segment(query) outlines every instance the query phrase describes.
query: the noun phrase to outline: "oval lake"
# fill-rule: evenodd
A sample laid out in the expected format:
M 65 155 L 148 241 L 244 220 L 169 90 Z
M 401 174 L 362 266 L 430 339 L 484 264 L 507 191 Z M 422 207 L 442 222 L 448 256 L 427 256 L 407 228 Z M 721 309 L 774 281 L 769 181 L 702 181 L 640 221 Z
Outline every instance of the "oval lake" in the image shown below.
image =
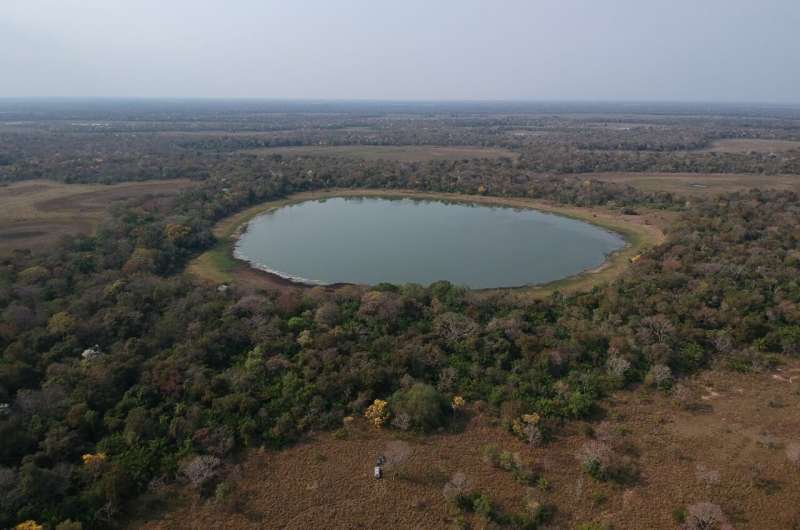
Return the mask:
M 432 200 L 365 197 L 311 200 L 278 208 L 254 218 L 236 243 L 235 256 L 258 268 L 297 281 L 326 284 L 337 283 L 376 284 L 381 282 L 429 284 L 440 279 L 474 288 L 509 287 L 550 282 L 602 265 L 608 254 L 624 246 L 623 237 L 592 224 L 535 210 Z

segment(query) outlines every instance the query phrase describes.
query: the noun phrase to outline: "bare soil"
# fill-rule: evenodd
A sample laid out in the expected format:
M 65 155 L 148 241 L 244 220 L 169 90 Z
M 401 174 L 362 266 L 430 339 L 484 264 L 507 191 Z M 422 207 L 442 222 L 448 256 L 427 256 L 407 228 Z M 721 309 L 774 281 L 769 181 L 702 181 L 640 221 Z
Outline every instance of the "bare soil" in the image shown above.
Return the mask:
M 688 196 L 711 196 L 729 192 L 749 190 L 755 188 L 800 191 L 800 175 L 775 175 L 729 174 L 677 173 L 592 173 L 589 177 L 604 181 L 627 184 L 646 192 L 662 191 Z
M 780 153 L 792 150 L 800 150 L 800 141 L 790 140 L 762 139 L 726 139 L 714 141 L 711 146 L 703 151 L 710 152 L 744 154 L 754 153 Z
M 619 392 L 605 403 L 603 413 L 590 423 L 571 422 L 556 430 L 555 439 L 542 448 L 531 448 L 497 425 L 497 421 L 473 403 L 471 417 L 462 432 L 414 436 L 390 430 L 376 430 L 357 419 L 337 435 L 328 433 L 312 436 L 305 442 L 283 451 L 251 450 L 227 473 L 232 492 L 223 499 L 205 498 L 186 486 L 175 485 L 144 497 L 129 527 L 156 529 L 179 528 L 453 528 L 458 514 L 444 493 L 457 474 L 464 474 L 468 490 L 484 492 L 501 511 L 522 513 L 530 500 L 556 507 L 550 528 L 572 528 L 587 522 L 607 523 L 617 529 L 675 529 L 679 524 L 674 513 L 700 501 L 718 504 L 736 529 L 781 530 L 797 528 L 800 519 L 800 361 L 795 360 L 778 370 L 748 375 L 715 369 L 684 382 L 691 396 L 678 404 L 674 395 L 646 389 Z M 591 436 L 611 442 L 638 470 L 638 478 L 624 484 L 596 481 L 581 470 L 576 454 Z M 550 483 L 547 489 L 518 483 L 509 472 L 492 466 L 484 460 L 483 448 L 489 444 L 516 453 Z M 372 479 L 372 467 L 379 453 L 388 457 L 384 480 Z M 480 516 L 468 515 L 465 520 L 475 528 L 486 527 Z

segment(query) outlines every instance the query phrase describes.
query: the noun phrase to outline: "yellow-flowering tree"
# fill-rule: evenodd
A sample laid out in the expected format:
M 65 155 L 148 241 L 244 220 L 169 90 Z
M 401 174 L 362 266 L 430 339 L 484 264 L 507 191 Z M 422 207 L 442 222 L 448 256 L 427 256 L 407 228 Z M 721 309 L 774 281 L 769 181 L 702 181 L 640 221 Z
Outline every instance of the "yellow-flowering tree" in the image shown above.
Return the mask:
M 523 414 L 520 418 L 513 421 L 511 428 L 513 433 L 527 441 L 530 445 L 537 446 L 542 442 L 543 434 L 540 425 L 541 418 L 539 414 L 535 413 L 530 414 Z
M 107 457 L 105 453 L 99 452 L 101 453 L 97 453 L 91 454 L 92 453 L 82 455 L 82 458 L 84 465 L 91 466 L 95 466 L 101 464 L 106 461 Z
M 372 405 L 367 408 L 365 412 L 365 417 L 375 426 L 380 428 L 388 421 L 390 414 L 387 401 L 378 399 L 375 399 Z
M 42 530 L 44 529 L 43 525 L 38 524 L 35 520 L 27 520 L 15 526 L 15 530 Z

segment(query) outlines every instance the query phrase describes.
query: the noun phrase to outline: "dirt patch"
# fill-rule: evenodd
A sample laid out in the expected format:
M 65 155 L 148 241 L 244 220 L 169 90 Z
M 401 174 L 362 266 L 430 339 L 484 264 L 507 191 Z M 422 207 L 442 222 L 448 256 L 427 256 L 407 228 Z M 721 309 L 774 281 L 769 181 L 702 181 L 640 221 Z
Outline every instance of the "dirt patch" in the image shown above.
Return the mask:
M 67 184 L 51 181 L 24 181 L 0 188 L 0 251 L 28 248 L 41 248 L 54 244 L 64 235 L 91 234 L 111 204 L 133 198 L 151 198 L 155 201 L 168 200 L 196 183 L 187 179 L 126 183 L 114 185 L 84 184 Z
M 517 496 L 525 490 L 507 473 L 498 473 L 481 460 L 481 446 L 504 435 L 481 418 L 475 418 L 465 433 L 421 438 L 408 436 L 401 439 L 394 432 L 374 430 L 364 425 L 351 427 L 345 440 L 327 434 L 282 452 L 251 451 L 241 466 L 242 472 L 235 482 L 235 494 L 247 501 L 236 510 L 227 512 L 191 496 L 179 510 L 168 514 L 160 521 L 137 521 L 136 526 L 147 528 L 285 528 L 289 529 L 330 528 L 449 528 L 456 522 L 446 495 L 447 486 L 455 477 L 459 484 L 494 492 L 493 500 L 508 509 L 523 509 Z M 381 453 L 387 458 L 383 480 L 375 480 L 372 475 L 374 462 Z M 520 450 L 521 443 L 508 439 Z
M 16 186 L 8 186 L 0 187 L 0 194 L 5 198 L 14 197 L 36 193 L 49 189 L 49 185 L 40 183 L 38 184 L 27 184 Z
M 709 196 L 736 191 L 743 191 L 755 188 L 800 191 L 800 175 L 772 175 L 732 174 L 674 173 L 593 173 L 590 177 L 603 181 L 627 184 L 646 192 L 668 192 L 688 196 Z
M 174 196 L 194 183 L 186 179 L 171 181 L 157 181 L 138 183 L 131 183 L 109 186 L 102 189 L 82 193 L 70 194 L 64 196 L 37 202 L 33 205 L 40 211 L 68 211 L 91 212 L 103 211 L 112 204 L 137 197 L 167 197 Z
M 236 502 L 202 498 L 184 487 L 175 487 L 164 494 L 169 509 L 161 515 L 139 514 L 130 528 L 453 528 L 456 514 L 446 494 L 455 488 L 482 491 L 504 512 L 522 512 L 530 501 L 555 505 L 553 528 L 574 528 L 581 523 L 604 522 L 616 529 L 677 528 L 675 514 L 704 502 L 716 505 L 736 529 L 775 530 L 791 529 L 800 515 L 800 469 L 789 462 L 798 457 L 800 434 L 800 385 L 776 381 L 769 373 L 750 374 L 710 371 L 684 383 L 695 397 L 713 387 L 720 394 L 711 406 L 698 407 L 689 402 L 677 404 L 674 396 L 642 389 L 620 392 L 606 402 L 603 417 L 592 423 L 594 440 L 612 441 L 638 469 L 638 478 L 627 483 L 599 482 L 582 471 L 575 454 L 590 439 L 587 424 L 572 421 L 557 430 L 556 438 L 543 448 L 531 448 L 498 426 L 492 417 L 475 413 L 463 432 L 419 437 L 388 430 L 376 430 L 357 420 L 339 436 L 323 434 L 281 452 L 251 450 L 229 478 Z M 546 480 L 546 487 L 520 483 L 509 473 L 486 462 L 483 447 L 491 444 L 521 456 Z M 372 466 L 380 453 L 398 463 L 386 468 L 384 480 L 372 479 Z M 483 527 L 477 516 L 467 516 L 476 528 Z
M 711 146 L 703 151 L 709 152 L 743 154 L 756 153 L 780 153 L 793 150 L 800 150 L 800 141 L 768 139 L 725 139 L 712 142 Z
M 519 154 L 506 149 L 496 148 L 487 148 L 464 146 L 378 146 L 357 145 L 353 146 L 305 146 L 250 149 L 240 152 L 265 156 L 278 154 L 286 156 L 327 156 L 368 160 L 386 160 L 412 162 L 417 161 L 448 160 L 456 160 L 482 158 L 517 158 Z

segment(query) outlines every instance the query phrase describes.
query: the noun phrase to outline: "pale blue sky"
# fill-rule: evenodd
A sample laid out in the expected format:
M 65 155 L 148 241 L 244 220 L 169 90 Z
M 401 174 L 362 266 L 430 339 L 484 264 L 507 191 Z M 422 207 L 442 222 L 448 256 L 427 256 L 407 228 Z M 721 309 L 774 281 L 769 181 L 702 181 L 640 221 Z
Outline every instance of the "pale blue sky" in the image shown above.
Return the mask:
M 243 0 L 0 0 L 0 96 L 243 97 L 336 99 L 509 100 L 679 100 L 769 102 L 800 102 L 800 0 L 439 0 L 258 1 Z

